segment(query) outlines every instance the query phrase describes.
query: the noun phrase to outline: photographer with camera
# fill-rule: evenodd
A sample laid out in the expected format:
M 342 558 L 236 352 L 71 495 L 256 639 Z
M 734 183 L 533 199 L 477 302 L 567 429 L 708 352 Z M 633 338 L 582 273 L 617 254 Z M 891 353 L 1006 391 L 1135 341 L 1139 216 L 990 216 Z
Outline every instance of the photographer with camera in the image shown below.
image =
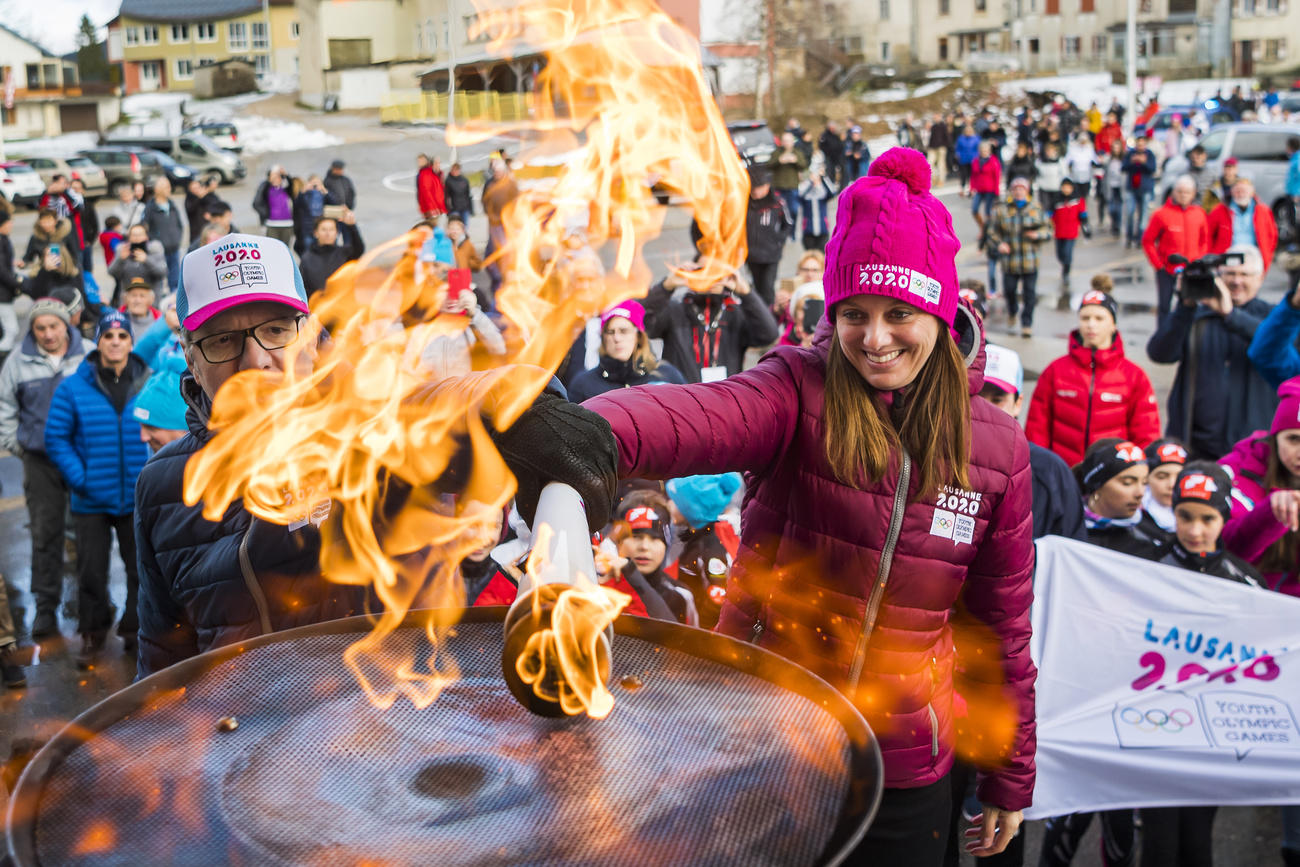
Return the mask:
M 675 273 L 650 289 L 644 300 L 646 332 L 649 338 L 663 340 L 662 359 L 680 371 L 688 383 L 715 382 L 742 371 L 746 349 L 771 345 L 777 338 L 779 330 L 775 319 L 765 303 L 751 289 L 739 274 L 734 273 L 703 292 L 694 291 Z
M 1157 302 L 1157 329 L 1161 326 L 1169 315 L 1176 285 L 1179 266 L 1171 261 L 1171 256 L 1182 256 L 1186 262 L 1198 260 L 1211 250 L 1207 214 L 1196 202 L 1197 184 L 1190 175 L 1182 175 L 1176 180 L 1169 200 L 1153 214 L 1142 237 L 1143 250 L 1155 270 L 1158 295 Z
M 1158 327 L 1147 344 L 1147 356 L 1156 363 L 1179 364 L 1169 398 L 1166 434 L 1186 443 L 1194 459 L 1219 459 L 1239 440 L 1269 425 L 1276 407 L 1275 390 L 1252 363 L 1248 353 L 1253 339 L 1272 306 L 1257 296 L 1265 274 L 1259 249 L 1253 246 L 1239 244 L 1224 254 L 1211 254 L 1189 264 L 1176 254 L 1170 262 L 1182 272 L 1177 278 L 1179 302 Z

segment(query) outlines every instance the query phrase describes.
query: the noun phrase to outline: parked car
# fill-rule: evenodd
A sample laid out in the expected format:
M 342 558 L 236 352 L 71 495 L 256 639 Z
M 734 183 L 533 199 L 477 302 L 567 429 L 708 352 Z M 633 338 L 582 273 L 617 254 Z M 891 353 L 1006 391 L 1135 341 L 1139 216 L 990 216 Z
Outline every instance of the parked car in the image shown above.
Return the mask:
M 1237 112 L 1227 105 L 1211 98 L 1200 105 L 1165 106 L 1144 124 L 1135 126 L 1134 135 L 1144 134 L 1150 137 L 1162 136 L 1172 125 L 1174 117 L 1202 116 L 1209 128 L 1224 123 L 1238 122 L 1240 118 Z
M 242 152 L 242 145 L 239 141 L 237 127 L 232 121 L 203 121 L 187 128 L 185 132 L 196 132 L 205 135 L 221 148 L 237 153 Z
M 39 175 L 44 186 L 48 186 L 55 175 L 63 175 L 69 179 L 80 178 L 85 185 L 87 198 L 94 199 L 106 196 L 108 188 L 106 174 L 96 165 L 83 157 L 72 157 L 67 160 L 55 157 L 33 156 L 21 160 L 35 170 Z M 82 161 L 94 169 L 78 168 L 72 164 L 72 160 Z
M 105 140 L 106 144 L 143 147 L 157 151 L 179 161 L 202 176 L 215 176 L 223 183 L 230 184 L 246 176 L 246 168 L 237 155 L 220 147 L 212 139 L 197 131 L 189 131 L 176 136 L 130 137 L 112 137 Z
M 37 172 L 23 162 L 6 161 L 0 163 L 0 192 L 10 203 L 31 207 L 35 207 L 44 192 L 45 186 Z
M 108 178 L 109 192 L 115 196 L 121 185 L 142 181 L 148 185 L 158 178 L 165 175 L 173 185 L 182 188 L 197 174 L 190 167 L 177 163 L 165 154 L 148 148 L 132 146 L 103 145 L 81 151 L 80 155 L 90 159 L 104 170 Z
M 766 162 L 780 145 L 780 140 L 772 133 L 765 120 L 748 120 L 728 123 L 727 128 L 738 153 L 747 165 Z
M 1285 190 L 1288 157 L 1286 146 L 1288 138 L 1300 135 L 1300 124 L 1263 124 L 1246 122 L 1225 124 L 1214 128 L 1199 141 L 1206 152 L 1207 162 L 1218 176 L 1222 171 L 1223 161 L 1230 157 L 1237 158 L 1239 175 L 1254 181 L 1258 198 L 1271 207 L 1277 220 L 1281 245 L 1297 240 L 1295 214 Z M 1188 163 L 1184 154 L 1169 159 L 1163 174 L 1160 193 L 1161 199 L 1167 195 L 1177 177 L 1186 171 Z
M 183 190 L 193 178 L 202 174 L 194 168 L 178 162 L 168 155 L 162 152 L 145 148 L 140 154 L 140 160 L 145 167 L 155 167 L 159 170 L 154 175 L 165 174 L 175 188 Z
M 72 171 L 72 177 L 80 179 L 85 186 L 89 198 L 99 198 L 107 195 L 108 186 L 106 173 L 95 163 L 87 157 L 74 155 L 67 157 L 65 161 Z
M 141 181 L 149 182 L 157 173 L 146 177 L 139 155 L 144 149 L 119 147 L 101 146 L 80 151 L 78 156 L 88 159 L 101 168 L 107 179 L 109 194 L 116 197 L 120 188 Z

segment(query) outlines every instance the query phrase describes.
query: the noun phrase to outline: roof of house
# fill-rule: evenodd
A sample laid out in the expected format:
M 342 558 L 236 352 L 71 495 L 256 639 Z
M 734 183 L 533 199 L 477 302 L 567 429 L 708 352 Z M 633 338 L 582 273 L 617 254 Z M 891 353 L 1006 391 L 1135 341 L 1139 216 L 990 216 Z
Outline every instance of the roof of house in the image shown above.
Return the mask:
M 0 22 L 0 30 L 6 32 L 37 50 L 44 56 L 49 57 L 54 56 L 44 46 L 7 26 Z
M 119 16 L 139 20 L 166 22 L 176 22 L 221 20 L 242 16 L 262 10 L 262 0 L 122 0 Z M 294 0 L 268 0 L 271 6 L 293 5 Z

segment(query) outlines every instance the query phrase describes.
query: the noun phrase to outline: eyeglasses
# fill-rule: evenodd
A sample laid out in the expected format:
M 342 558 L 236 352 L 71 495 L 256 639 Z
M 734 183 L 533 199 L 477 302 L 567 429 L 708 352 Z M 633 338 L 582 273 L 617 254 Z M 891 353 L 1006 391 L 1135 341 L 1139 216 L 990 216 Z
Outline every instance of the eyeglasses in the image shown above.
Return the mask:
M 262 349 L 269 351 L 285 348 L 297 338 L 304 316 L 271 319 L 247 329 L 215 333 L 195 342 L 207 363 L 218 364 L 233 361 L 243 353 L 246 340 L 251 337 Z

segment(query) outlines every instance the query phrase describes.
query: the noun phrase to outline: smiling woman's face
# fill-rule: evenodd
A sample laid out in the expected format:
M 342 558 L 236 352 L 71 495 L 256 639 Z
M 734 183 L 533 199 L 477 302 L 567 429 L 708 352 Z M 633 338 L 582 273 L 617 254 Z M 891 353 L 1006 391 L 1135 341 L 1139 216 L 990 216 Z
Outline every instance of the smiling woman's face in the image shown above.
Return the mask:
M 835 310 L 835 323 L 839 344 L 845 355 L 868 384 L 877 390 L 890 391 L 904 387 L 914 380 L 929 357 L 940 334 L 941 323 L 938 318 L 906 302 L 880 295 L 854 295 L 838 303 Z

